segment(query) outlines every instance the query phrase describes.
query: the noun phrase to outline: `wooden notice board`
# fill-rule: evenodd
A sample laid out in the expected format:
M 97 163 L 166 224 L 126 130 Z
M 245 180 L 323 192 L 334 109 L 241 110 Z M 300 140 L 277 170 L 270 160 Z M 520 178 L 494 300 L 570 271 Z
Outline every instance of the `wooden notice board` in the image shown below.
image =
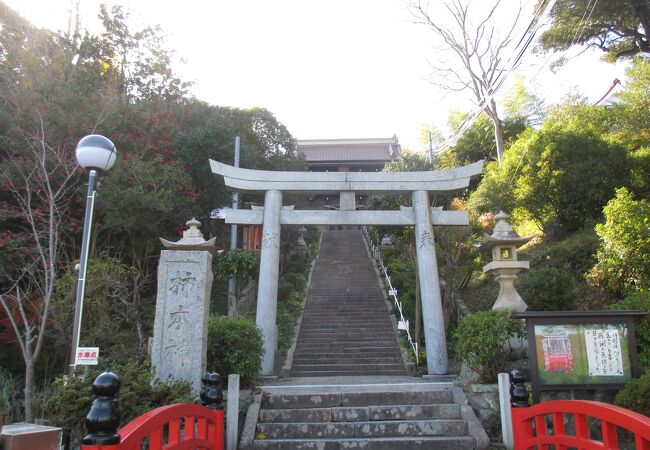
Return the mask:
M 634 331 L 634 319 L 647 315 L 645 311 L 612 311 L 535 311 L 511 314 L 514 319 L 525 319 L 526 324 L 534 402 L 538 402 L 540 391 L 600 389 L 619 389 L 632 379 L 639 376 L 639 370 Z

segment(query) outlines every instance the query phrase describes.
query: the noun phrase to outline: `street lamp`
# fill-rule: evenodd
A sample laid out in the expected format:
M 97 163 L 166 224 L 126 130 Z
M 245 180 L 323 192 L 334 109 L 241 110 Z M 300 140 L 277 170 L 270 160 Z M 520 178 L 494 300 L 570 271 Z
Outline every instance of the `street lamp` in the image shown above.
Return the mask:
M 109 171 L 116 162 L 117 154 L 114 144 L 104 136 L 98 135 L 88 135 L 80 140 L 76 148 L 76 158 L 80 166 L 89 171 L 89 177 L 82 243 L 80 261 L 78 268 L 78 274 L 75 311 L 70 357 L 70 376 L 74 375 L 77 349 L 79 345 L 81 320 L 82 316 L 89 245 L 93 214 L 95 195 L 95 182 L 98 171 Z

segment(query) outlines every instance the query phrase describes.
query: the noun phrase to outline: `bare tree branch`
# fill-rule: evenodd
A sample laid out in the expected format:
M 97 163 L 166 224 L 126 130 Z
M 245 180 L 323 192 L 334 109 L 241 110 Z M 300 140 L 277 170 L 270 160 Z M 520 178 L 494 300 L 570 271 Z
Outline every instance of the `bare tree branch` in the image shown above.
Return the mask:
M 505 65 L 516 61 L 521 55 L 514 55 L 504 60 L 503 53 L 511 49 L 515 31 L 523 9 L 520 1 L 510 24 L 502 34 L 503 23 L 495 24 L 497 10 L 504 7 L 503 0 L 496 0 L 491 3 L 480 19 L 473 24 L 471 17 L 473 12 L 470 0 L 440 0 L 434 4 L 448 17 L 443 17 L 439 14 L 434 17 L 431 12 L 431 5 L 423 0 L 411 0 L 410 7 L 416 23 L 428 27 L 439 41 L 443 43 L 445 48 L 438 57 L 438 63 L 430 64 L 437 76 L 433 83 L 447 91 L 461 91 L 467 89 L 471 91 L 477 105 L 483 109 L 494 124 L 498 160 L 500 161 L 503 150 L 503 135 L 501 122 L 498 114 L 496 102 L 492 99 L 486 101 L 496 90 L 508 69 Z M 454 65 L 443 59 L 446 54 L 454 55 Z

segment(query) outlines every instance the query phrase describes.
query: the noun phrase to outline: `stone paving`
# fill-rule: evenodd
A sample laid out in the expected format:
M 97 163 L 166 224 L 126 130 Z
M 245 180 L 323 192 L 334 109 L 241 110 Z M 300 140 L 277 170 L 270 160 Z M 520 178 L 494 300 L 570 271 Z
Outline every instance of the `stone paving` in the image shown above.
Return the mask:
M 320 253 L 311 278 L 311 284 L 291 369 L 291 377 L 337 376 L 342 375 L 406 375 L 405 369 L 396 334 L 390 318 L 377 276 L 369 257 L 359 228 L 324 232 Z

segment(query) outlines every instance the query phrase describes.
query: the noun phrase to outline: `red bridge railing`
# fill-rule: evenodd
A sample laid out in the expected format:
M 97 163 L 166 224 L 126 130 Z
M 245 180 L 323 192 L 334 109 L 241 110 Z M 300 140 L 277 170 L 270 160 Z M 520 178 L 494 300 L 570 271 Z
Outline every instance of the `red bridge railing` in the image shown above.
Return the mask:
M 179 450 L 186 449 L 223 450 L 223 410 L 211 410 L 203 406 L 195 404 L 176 404 L 157 408 L 136 418 L 117 432 L 120 437 L 120 443 L 112 445 L 82 445 L 81 450 L 141 450 L 143 441 L 148 442 L 148 450 Z
M 203 388 L 200 396 L 206 406 L 188 403 L 163 406 L 145 413 L 118 430 L 119 418 L 116 396 L 119 390 L 119 377 L 108 371 L 98 376 L 92 385 L 96 398 L 86 419 L 86 424 L 89 434 L 82 439 L 81 450 L 188 450 L 192 449 L 207 450 L 223 450 L 224 438 L 224 416 L 221 389 L 221 378 L 217 373 L 207 374 L 203 377 Z
M 612 405 L 593 401 L 571 400 L 546 401 L 527 408 L 513 408 L 512 412 L 514 444 L 515 450 L 534 449 L 548 449 L 551 444 L 558 450 L 573 448 L 588 450 L 619 449 L 619 427 L 632 433 L 636 450 L 650 450 L 650 418 L 632 411 Z M 552 427 L 547 428 L 547 418 L 551 419 Z M 571 429 L 567 430 L 567 423 L 572 424 Z
M 511 373 L 511 407 L 514 450 L 538 449 L 543 450 L 611 450 L 623 448 L 633 448 L 637 450 L 650 450 L 650 418 L 638 413 L 616 406 L 600 402 L 580 400 L 561 400 L 544 402 L 528 407 L 528 393 L 525 387 L 523 372 L 514 369 Z

